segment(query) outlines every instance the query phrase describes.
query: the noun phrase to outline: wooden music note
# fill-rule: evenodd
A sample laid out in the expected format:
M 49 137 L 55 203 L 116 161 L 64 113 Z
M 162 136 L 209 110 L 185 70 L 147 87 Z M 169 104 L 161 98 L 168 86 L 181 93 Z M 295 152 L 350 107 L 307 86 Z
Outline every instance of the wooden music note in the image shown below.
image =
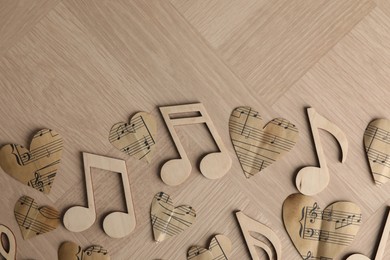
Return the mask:
M 103 222 L 103 229 L 107 235 L 113 238 L 121 238 L 126 236 L 134 230 L 136 223 L 135 215 L 127 172 L 126 164 L 124 160 L 116 159 L 103 156 L 86 153 L 83 153 L 84 168 L 88 203 L 88 207 L 76 206 L 68 209 L 63 218 L 64 225 L 69 231 L 76 232 L 80 232 L 89 228 L 96 221 L 96 212 L 92 182 L 91 171 L 91 167 L 110 171 L 120 173 L 122 179 L 125 199 L 128 213 L 120 212 L 113 212 L 106 216 Z
M 231 167 L 231 158 L 229 157 L 228 152 L 206 110 L 202 103 L 191 104 L 175 106 L 160 107 L 160 110 L 163 117 L 181 158 L 179 159 L 173 159 L 166 162 L 161 169 L 161 179 L 168 185 L 174 186 L 183 183 L 188 177 L 191 171 L 192 167 L 181 143 L 174 127 L 178 126 L 205 123 L 220 151 L 218 152 L 208 154 L 200 161 L 200 171 L 206 178 L 213 179 L 218 179 L 225 175 Z M 191 112 L 199 112 L 201 116 L 181 118 L 171 118 L 170 115 L 180 113 L 189 113 Z
M 15 260 L 16 258 L 16 241 L 15 237 L 13 233 L 9 228 L 4 225 L 0 224 L 0 256 L 1 256 L 7 260 Z M 5 236 L 8 241 L 8 250 L 5 248 L 3 243 L 2 238 L 3 235 L 5 235 Z
M 389 235 L 390 231 L 390 208 L 389 208 L 386 222 L 378 248 L 374 260 L 382 260 L 384 255 L 385 250 Z M 348 257 L 347 260 L 371 260 L 371 259 L 361 254 L 355 254 Z
M 310 166 L 302 168 L 298 173 L 296 177 L 296 185 L 299 191 L 303 194 L 311 196 L 316 194 L 320 192 L 327 187 L 330 178 L 325 156 L 323 151 L 318 129 L 322 129 L 328 132 L 334 136 L 338 142 L 341 148 L 342 154 L 342 164 L 346 160 L 348 148 L 348 141 L 344 133 L 334 124 L 319 114 L 312 108 L 308 108 L 307 111 L 311 127 L 311 129 L 319 163 L 319 167 L 314 166 Z
M 282 251 L 281 250 L 281 245 L 280 241 L 278 237 L 269 227 L 250 218 L 240 211 L 236 213 L 236 214 L 240 227 L 245 239 L 252 258 L 254 260 L 260 260 L 260 259 L 257 253 L 256 247 L 263 249 L 267 254 L 270 259 L 280 260 Z M 267 244 L 251 235 L 250 232 L 254 232 L 264 236 L 273 245 L 273 249 Z M 274 252 L 275 250 L 275 256 Z

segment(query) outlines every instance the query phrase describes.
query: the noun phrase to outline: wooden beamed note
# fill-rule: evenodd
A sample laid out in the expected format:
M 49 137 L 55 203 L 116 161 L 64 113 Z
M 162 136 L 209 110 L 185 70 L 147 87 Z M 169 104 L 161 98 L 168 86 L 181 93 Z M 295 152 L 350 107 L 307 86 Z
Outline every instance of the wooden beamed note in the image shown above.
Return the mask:
M 386 223 L 384 228 L 380 242 L 374 260 L 383 260 L 385 250 L 389 235 L 390 231 L 390 208 L 389 206 L 388 213 Z M 371 260 L 371 259 L 364 255 L 360 254 L 354 254 L 347 258 L 347 260 Z
M 220 137 L 203 104 L 199 103 L 194 104 L 191 104 L 174 106 L 160 107 L 160 111 L 163 117 L 180 156 L 180 159 L 173 159 L 166 162 L 161 169 L 161 178 L 167 185 L 174 186 L 181 184 L 187 179 L 191 172 L 192 168 L 191 164 L 181 143 L 174 127 L 179 126 L 205 123 L 220 151 L 208 154 L 200 161 L 200 171 L 207 179 L 218 179 L 225 175 L 231 167 L 232 162 L 227 150 Z M 194 112 L 199 112 L 200 116 L 191 117 L 171 118 L 172 115 L 184 113 L 193 113 Z
M 296 185 L 298 190 L 303 194 L 310 196 L 314 195 L 322 191 L 328 186 L 330 178 L 325 156 L 320 139 L 319 133 L 318 129 L 322 129 L 328 132 L 334 136 L 338 142 L 341 148 L 342 152 L 342 162 L 345 162 L 347 156 L 348 146 L 348 141 L 344 133 L 334 124 L 319 114 L 312 108 L 308 108 L 307 110 L 309 121 L 310 121 L 311 129 L 319 163 L 319 167 L 313 166 L 308 166 L 301 169 L 298 173 L 296 177 Z
M 13 233 L 9 228 L 4 225 L 0 224 L 0 256 L 6 259 L 7 260 L 15 260 L 16 258 L 16 241 L 15 237 Z M 8 242 L 8 250 L 6 249 L 2 239 L 4 234 L 5 237 Z
M 126 165 L 124 160 L 117 159 L 88 153 L 83 153 L 84 167 L 88 205 L 87 207 L 79 206 L 75 206 L 67 210 L 63 219 L 64 225 L 69 231 L 76 232 L 80 232 L 89 228 L 96 221 L 96 213 L 94 196 L 91 173 L 91 168 L 97 168 L 114 172 L 121 174 L 125 199 L 127 208 L 127 213 L 123 212 L 113 212 L 106 216 L 103 222 L 103 229 L 107 235 L 113 238 L 121 238 L 130 234 L 134 229 L 136 225 L 135 213 L 134 210 Z

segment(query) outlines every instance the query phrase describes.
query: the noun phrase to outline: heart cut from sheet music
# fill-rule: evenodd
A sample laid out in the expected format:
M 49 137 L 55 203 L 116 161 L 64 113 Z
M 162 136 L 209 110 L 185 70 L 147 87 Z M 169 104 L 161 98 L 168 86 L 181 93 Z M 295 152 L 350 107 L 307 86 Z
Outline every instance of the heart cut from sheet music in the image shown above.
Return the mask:
M 120 122 L 113 125 L 110 131 L 109 135 L 109 139 L 110 143 L 114 145 L 118 149 L 123 152 L 140 160 L 143 159 L 149 163 L 151 160 L 153 155 L 153 151 L 156 143 L 157 127 L 156 121 L 154 117 L 150 114 L 145 112 L 139 112 L 131 118 L 129 123 Z
M 229 122 L 229 128 L 231 140 L 239 161 L 246 177 L 249 178 L 263 170 L 292 149 L 295 145 L 299 137 L 299 133 L 297 127 L 286 119 L 278 118 L 272 120 L 264 126 L 264 122 L 259 113 L 249 107 L 238 107 L 232 111 Z
M 365 149 L 368 159 L 372 174 L 375 182 L 378 186 L 389 181 L 390 177 L 390 120 L 384 119 L 377 119 L 371 122 L 370 122 L 365 131 L 364 136 L 364 143 Z
M 316 201 L 311 197 L 300 194 L 292 194 L 284 201 L 283 208 L 283 219 L 285 227 L 293 243 L 303 259 L 339 259 L 339 255 L 352 243 L 362 223 L 362 217 L 360 208 L 355 203 L 342 201 L 334 203 L 322 210 Z
M 210 241 L 209 249 L 202 248 L 197 246 L 191 247 L 187 253 L 187 259 L 190 260 L 227 260 L 230 254 L 232 249 L 232 245 L 230 239 L 227 237 L 223 235 L 216 235 L 216 236 L 212 238 L 211 243 Z
M 45 233 L 49 232 L 57 228 L 60 223 L 60 213 L 55 209 L 49 206 L 44 206 L 40 207 L 32 197 L 24 196 L 19 199 L 15 205 L 14 210 L 15 217 L 21 231 L 22 235 L 25 240 L 36 236 Z
M 63 145 L 63 141 L 61 135 L 50 129 L 44 129 L 37 132 L 33 137 L 29 150 L 18 144 L 8 144 L 3 146 L 0 150 L 0 165 L 5 172 L 20 182 L 40 191 L 48 195 L 50 191 L 58 169 L 62 153 Z
M 177 235 L 185 230 L 191 226 L 195 222 L 196 216 L 196 211 L 192 207 L 187 205 L 183 205 L 175 207 L 172 200 L 169 195 L 163 192 L 159 192 L 154 196 L 151 207 L 151 218 L 153 230 L 155 241 L 160 242 L 170 237 Z
M 84 250 L 82 250 L 82 248 L 76 244 L 72 242 L 67 241 L 67 242 L 62 243 L 58 251 L 58 260 L 110 260 L 110 256 L 108 254 L 107 250 L 106 250 L 101 246 L 91 246 Z

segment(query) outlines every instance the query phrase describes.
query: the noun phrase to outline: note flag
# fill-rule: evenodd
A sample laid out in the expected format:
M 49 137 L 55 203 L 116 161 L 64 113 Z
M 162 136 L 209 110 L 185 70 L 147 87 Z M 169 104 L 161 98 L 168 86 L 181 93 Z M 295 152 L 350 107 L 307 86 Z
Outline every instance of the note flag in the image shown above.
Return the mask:
M 296 177 L 296 185 L 299 191 L 303 194 L 311 196 L 316 194 L 320 192 L 327 187 L 330 178 L 325 156 L 323 151 L 318 129 L 322 129 L 328 132 L 334 136 L 338 142 L 341 148 L 342 154 L 342 162 L 345 162 L 347 156 L 348 146 L 348 141 L 344 133 L 334 124 L 316 112 L 314 108 L 308 108 L 307 110 L 309 121 L 310 121 L 311 129 L 319 163 L 319 167 L 311 166 L 305 167 L 301 169 L 298 173 Z
M 4 225 L 0 224 L 0 257 L 1 255 L 0 260 L 2 257 L 6 259 L 7 260 L 15 260 L 16 258 L 16 242 L 15 237 L 13 233 L 9 228 Z M 2 239 L 3 236 L 4 234 L 8 241 L 8 250 L 5 249 Z
M 114 172 L 120 173 L 121 175 L 126 203 L 128 213 L 122 212 L 113 212 L 106 216 L 103 222 L 103 229 L 107 235 L 113 238 L 121 238 L 126 236 L 134 230 L 136 223 L 135 215 L 127 171 L 126 165 L 124 160 L 86 153 L 83 153 L 84 168 L 86 184 L 88 207 L 75 206 L 67 210 L 63 219 L 64 225 L 69 231 L 76 232 L 80 232 L 89 228 L 96 221 L 96 213 L 94 196 L 91 173 L 91 168 L 97 168 Z
M 178 126 L 205 123 L 220 151 L 218 152 L 208 154 L 200 161 L 200 171 L 206 178 L 213 179 L 218 179 L 225 175 L 230 168 L 232 163 L 227 151 L 219 135 L 204 106 L 201 103 L 191 104 L 175 106 L 160 107 L 160 110 L 163 117 L 181 158 L 179 159 L 173 159 L 166 162 L 161 169 L 161 179 L 168 185 L 174 186 L 183 183 L 188 177 L 192 168 L 183 146 L 181 143 L 174 127 Z M 171 118 L 171 115 L 182 113 L 190 113 L 192 112 L 199 112 L 201 116 L 177 118 Z
M 390 231 L 390 207 L 388 210 L 388 214 L 386 222 L 382 235 L 374 260 L 382 260 L 384 255 L 386 246 L 388 239 Z M 360 254 L 355 254 L 348 257 L 347 260 L 371 260 L 371 259 L 364 255 Z
M 256 247 L 263 249 L 267 254 L 270 259 L 281 260 L 281 245 L 280 241 L 278 237 L 269 227 L 250 218 L 240 211 L 236 213 L 238 221 L 245 239 L 252 258 L 254 260 L 260 260 L 260 259 L 257 253 Z M 265 237 L 269 241 L 266 243 L 256 238 L 250 234 L 252 232 L 257 233 Z M 271 248 L 269 242 L 272 246 Z

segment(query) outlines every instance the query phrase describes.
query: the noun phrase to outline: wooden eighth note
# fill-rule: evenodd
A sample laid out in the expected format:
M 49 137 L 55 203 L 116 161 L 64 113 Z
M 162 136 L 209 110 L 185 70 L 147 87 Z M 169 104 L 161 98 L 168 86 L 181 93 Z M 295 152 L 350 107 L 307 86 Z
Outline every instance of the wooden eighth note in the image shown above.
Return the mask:
M 257 252 L 256 247 L 258 247 L 264 250 L 270 259 L 280 260 L 282 252 L 281 245 L 280 241 L 278 237 L 274 232 L 274 231 L 265 225 L 254 220 L 240 211 L 236 213 L 236 214 L 240 227 L 245 239 L 252 258 L 254 260 L 260 260 Z M 265 237 L 272 245 L 272 248 L 266 243 L 258 239 L 251 235 L 251 232 L 257 233 Z
M 122 212 L 112 212 L 104 218 L 103 225 L 103 229 L 107 235 L 113 238 L 121 238 L 130 234 L 134 229 L 136 225 L 135 213 L 134 210 L 126 165 L 124 160 L 86 153 L 83 153 L 84 168 L 88 203 L 88 207 L 79 206 L 75 206 L 67 210 L 63 219 L 64 225 L 70 232 L 80 232 L 85 230 L 92 226 L 96 219 L 96 214 L 94 194 L 93 190 L 91 172 L 91 168 L 97 168 L 114 172 L 121 174 L 125 199 L 128 213 Z
M 187 179 L 191 172 L 192 168 L 191 164 L 181 143 L 174 127 L 178 126 L 205 123 L 220 151 L 208 154 L 200 161 L 200 171 L 207 179 L 218 179 L 225 175 L 231 167 L 232 162 L 227 150 L 220 137 L 203 104 L 199 103 L 191 104 L 175 106 L 159 107 L 168 129 L 175 144 L 181 159 L 171 159 L 164 164 L 161 170 L 161 178 L 167 185 L 174 186 L 181 184 Z M 169 115 L 181 113 L 190 113 L 192 112 L 199 112 L 201 116 L 178 118 L 171 118 Z
M 13 233 L 9 228 L 4 225 L 0 224 L 0 256 L 1 256 L 7 260 L 15 260 L 16 258 L 16 241 L 15 237 Z M 6 249 L 2 239 L 3 235 L 5 235 L 8 241 L 8 250 Z
M 341 148 L 342 154 L 342 164 L 346 160 L 348 148 L 348 141 L 344 133 L 334 124 L 316 112 L 314 108 L 308 108 L 307 110 L 309 121 L 310 121 L 311 129 L 319 163 L 319 167 L 314 166 L 310 166 L 302 168 L 298 173 L 296 177 L 296 184 L 297 188 L 302 194 L 310 196 L 316 194 L 320 192 L 328 186 L 330 178 L 325 156 L 320 139 L 319 133 L 318 129 L 322 129 L 328 132 L 334 136 L 338 142 Z
M 390 231 L 390 207 L 388 210 L 388 214 L 386 222 L 382 235 L 376 254 L 375 258 L 372 260 L 382 260 L 384 255 L 386 246 L 388 239 Z M 364 255 L 360 254 L 354 254 L 350 256 L 345 260 L 371 260 L 371 259 Z

